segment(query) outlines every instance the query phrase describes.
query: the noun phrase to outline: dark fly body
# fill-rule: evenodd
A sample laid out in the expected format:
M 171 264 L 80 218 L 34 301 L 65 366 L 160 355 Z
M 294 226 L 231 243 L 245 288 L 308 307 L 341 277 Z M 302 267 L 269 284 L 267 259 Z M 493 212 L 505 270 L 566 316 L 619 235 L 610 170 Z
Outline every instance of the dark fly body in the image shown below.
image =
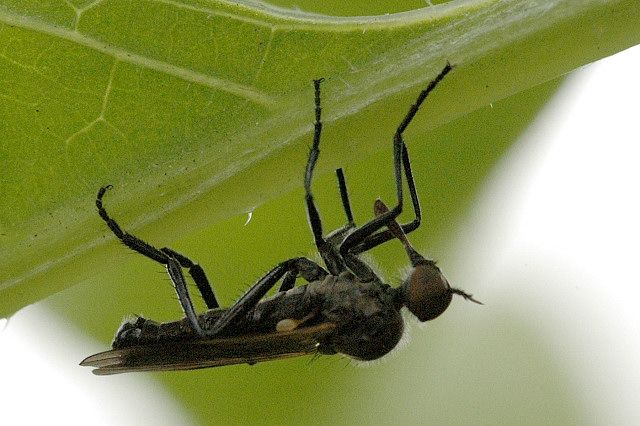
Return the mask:
M 80 365 L 96 367 L 94 374 L 105 375 L 126 372 L 194 369 L 242 363 L 253 364 L 258 362 L 314 353 L 327 354 L 343 354 L 355 359 L 370 360 L 380 358 L 394 348 L 402 336 L 404 327 L 401 310 L 404 306 L 421 321 L 433 320 L 448 308 L 454 293 L 479 304 L 464 291 L 451 287 L 434 262 L 421 256 L 408 241 L 405 235 L 420 227 L 421 212 L 403 133 L 427 96 L 452 69 L 448 63 L 434 80 L 422 91 L 397 129 L 393 139 L 393 159 L 397 197 L 396 205 L 390 209 L 379 199 L 374 204 L 375 218 L 357 227 L 352 214 L 345 178 L 341 168 L 336 171 L 347 224 L 325 236 L 311 190 L 312 175 L 318 158 L 321 129 L 320 80 L 315 80 L 315 122 L 313 143 L 304 174 L 305 204 L 313 237 L 325 267 L 305 257 L 293 258 L 280 263 L 258 281 L 230 308 L 221 309 L 203 269 L 185 256 L 169 248 L 159 249 L 124 231 L 103 207 L 103 197 L 110 186 L 99 189 L 96 201 L 99 214 L 119 240 L 135 251 L 165 266 L 176 290 L 186 318 L 174 322 L 162 323 L 139 317 L 124 322 L 117 332 L 110 350 L 86 358 Z M 402 242 L 412 265 L 411 272 L 400 286 L 392 287 L 382 281 L 358 255 L 394 238 Z M 197 316 L 188 291 L 182 268 L 188 271 L 209 309 Z M 403 208 L 403 175 L 406 179 L 415 216 L 413 221 L 400 225 L 396 220 Z M 272 298 L 265 295 L 279 283 L 279 291 Z M 295 286 L 297 277 L 304 279 L 308 284 Z

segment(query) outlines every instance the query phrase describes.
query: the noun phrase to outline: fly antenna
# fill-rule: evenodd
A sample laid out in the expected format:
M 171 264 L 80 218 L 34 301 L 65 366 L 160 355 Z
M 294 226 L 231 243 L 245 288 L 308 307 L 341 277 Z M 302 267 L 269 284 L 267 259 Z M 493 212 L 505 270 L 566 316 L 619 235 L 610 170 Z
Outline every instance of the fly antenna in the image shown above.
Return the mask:
M 461 296 L 466 300 L 473 302 L 480 305 L 484 305 L 483 303 L 475 299 L 474 299 L 472 295 L 467 293 L 462 290 L 455 288 L 450 288 L 451 293 L 456 294 Z

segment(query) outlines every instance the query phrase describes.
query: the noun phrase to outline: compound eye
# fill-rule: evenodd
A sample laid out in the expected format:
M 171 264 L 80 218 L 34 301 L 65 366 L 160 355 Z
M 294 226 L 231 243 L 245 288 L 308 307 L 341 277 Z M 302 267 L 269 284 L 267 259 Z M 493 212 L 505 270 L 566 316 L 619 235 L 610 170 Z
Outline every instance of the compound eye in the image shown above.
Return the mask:
M 452 291 L 446 279 L 434 264 L 427 263 L 425 264 L 418 264 L 413 270 L 411 274 L 403 284 L 404 294 L 404 305 L 422 322 L 436 318 L 445 311 L 451 302 L 452 298 Z

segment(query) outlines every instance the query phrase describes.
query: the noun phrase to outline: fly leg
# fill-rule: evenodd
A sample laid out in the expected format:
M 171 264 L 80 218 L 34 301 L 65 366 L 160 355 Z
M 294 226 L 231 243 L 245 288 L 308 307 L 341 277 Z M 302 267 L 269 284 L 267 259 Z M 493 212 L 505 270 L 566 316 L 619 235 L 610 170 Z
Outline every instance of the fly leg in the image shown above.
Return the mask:
M 348 192 L 344 175 L 342 168 L 336 169 L 336 171 L 342 203 L 347 220 L 346 224 L 328 234 L 325 238 L 331 247 L 336 247 L 340 245 L 344 239 L 355 227 L 355 225 L 351 208 Z
M 404 146 L 403 133 L 414 117 L 427 96 L 448 73 L 452 70 L 452 66 L 448 62 L 441 72 L 429 84 L 419 95 L 415 103 L 411 107 L 397 129 L 393 139 L 393 157 L 394 169 L 397 197 L 397 205 L 392 209 L 385 212 L 363 225 L 348 236 L 340 247 L 340 253 L 344 259 L 350 253 L 358 253 L 366 250 L 364 248 L 359 250 L 355 248 L 362 243 L 364 247 L 371 248 L 394 237 L 390 233 L 387 238 L 384 231 L 378 234 L 384 237 L 378 237 L 371 243 L 363 243 L 377 231 L 388 223 L 396 219 L 402 211 L 403 203 L 403 187 L 402 172 L 404 159 L 409 159 Z M 414 210 L 417 204 L 414 200 Z M 407 172 L 407 165 L 403 167 Z
M 415 216 L 414 220 L 408 223 L 400 225 L 406 235 L 415 230 L 420 226 L 422 217 L 420 204 L 418 198 L 407 149 L 406 145 L 403 143 L 402 152 L 402 161 Z M 393 233 L 388 229 L 371 235 L 367 236 L 361 243 L 354 247 L 351 251 L 356 254 L 367 251 L 394 238 Z
M 175 259 L 171 257 L 168 257 L 166 267 L 169 275 L 173 284 L 186 317 L 189 321 L 194 331 L 200 336 L 204 337 L 205 333 L 202 329 L 199 323 L 188 291 L 186 282 L 179 262 Z
M 214 309 L 220 307 L 210 284 L 202 267 L 192 261 L 187 257 L 167 247 L 159 249 L 170 257 L 178 261 L 181 267 L 188 269 L 190 275 L 194 281 L 208 309 Z
M 302 276 L 308 283 L 316 280 L 320 280 L 327 276 L 328 272 L 311 260 L 304 258 L 299 258 L 298 262 L 290 270 L 286 272 L 282 280 L 282 283 L 279 289 L 280 292 L 286 291 L 294 287 L 295 282 L 298 276 Z
M 326 238 L 331 247 L 335 247 L 342 243 L 346 236 L 352 231 L 355 226 L 346 183 L 343 170 L 340 168 L 336 170 L 339 187 L 343 208 L 347 219 L 347 224 L 340 228 L 330 233 Z M 368 282 L 378 277 L 369 266 L 352 253 L 348 253 L 343 258 L 346 265 L 361 281 Z
M 417 266 L 425 261 L 424 257 L 417 252 L 412 246 L 406 237 L 406 235 L 400 224 L 394 220 L 387 223 L 387 227 L 390 233 L 402 243 L 413 266 Z M 374 213 L 377 217 L 389 210 L 383 201 L 378 198 L 374 204 Z
M 315 98 L 315 118 L 313 144 L 310 151 L 305 173 L 304 185 L 305 187 L 305 200 L 308 219 L 314 238 L 315 244 L 324 262 L 332 275 L 337 275 L 346 269 L 345 265 L 340 257 L 331 244 L 326 241 L 323 236 L 322 224 L 319 213 L 315 204 L 311 189 L 311 184 L 313 172 L 320 152 L 319 146 L 322 127 L 321 116 L 320 91 L 320 85 L 323 79 L 314 80 Z
M 180 267 L 188 268 L 190 274 L 194 280 L 208 308 L 217 308 L 219 305 L 203 269 L 188 258 L 169 248 L 158 249 L 138 238 L 122 230 L 118 223 L 109 216 L 102 203 L 102 199 L 105 193 L 111 186 L 101 187 L 97 193 L 96 204 L 99 214 L 119 240 L 129 248 L 161 264 L 165 265 L 174 284 L 181 304 L 186 315 L 196 330 L 199 328 L 194 311 Z
M 345 179 L 343 169 L 339 167 L 336 171 L 343 208 L 347 219 L 347 223 L 346 227 L 354 227 L 355 224 L 352 213 L 349 197 Z
M 299 257 L 282 262 L 275 267 L 259 280 L 232 306 L 205 332 L 209 336 L 214 336 L 222 333 L 228 328 L 233 326 L 235 320 L 244 316 L 265 296 L 270 289 L 274 287 L 279 280 L 288 273 L 299 274 L 309 282 L 323 279 L 328 273 L 321 267 L 314 262 L 304 257 Z

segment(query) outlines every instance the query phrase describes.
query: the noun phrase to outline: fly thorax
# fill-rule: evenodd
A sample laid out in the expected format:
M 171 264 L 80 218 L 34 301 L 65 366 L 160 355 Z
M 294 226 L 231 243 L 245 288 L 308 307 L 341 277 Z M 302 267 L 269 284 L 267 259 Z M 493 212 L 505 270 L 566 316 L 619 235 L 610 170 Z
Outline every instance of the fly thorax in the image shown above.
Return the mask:
M 356 359 L 365 360 L 372 360 L 381 357 L 393 349 L 402 337 L 404 326 L 402 317 L 397 306 L 395 292 L 388 285 L 375 281 L 362 283 L 351 275 L 344 274 L 339 276 L 330 276 L 312 290 L 323 297 L 321 312 L 324 320 L 337 324 L 336 330 L 326 342 L 322 342 L 319 351 L 326 353 L 339 352 Z

